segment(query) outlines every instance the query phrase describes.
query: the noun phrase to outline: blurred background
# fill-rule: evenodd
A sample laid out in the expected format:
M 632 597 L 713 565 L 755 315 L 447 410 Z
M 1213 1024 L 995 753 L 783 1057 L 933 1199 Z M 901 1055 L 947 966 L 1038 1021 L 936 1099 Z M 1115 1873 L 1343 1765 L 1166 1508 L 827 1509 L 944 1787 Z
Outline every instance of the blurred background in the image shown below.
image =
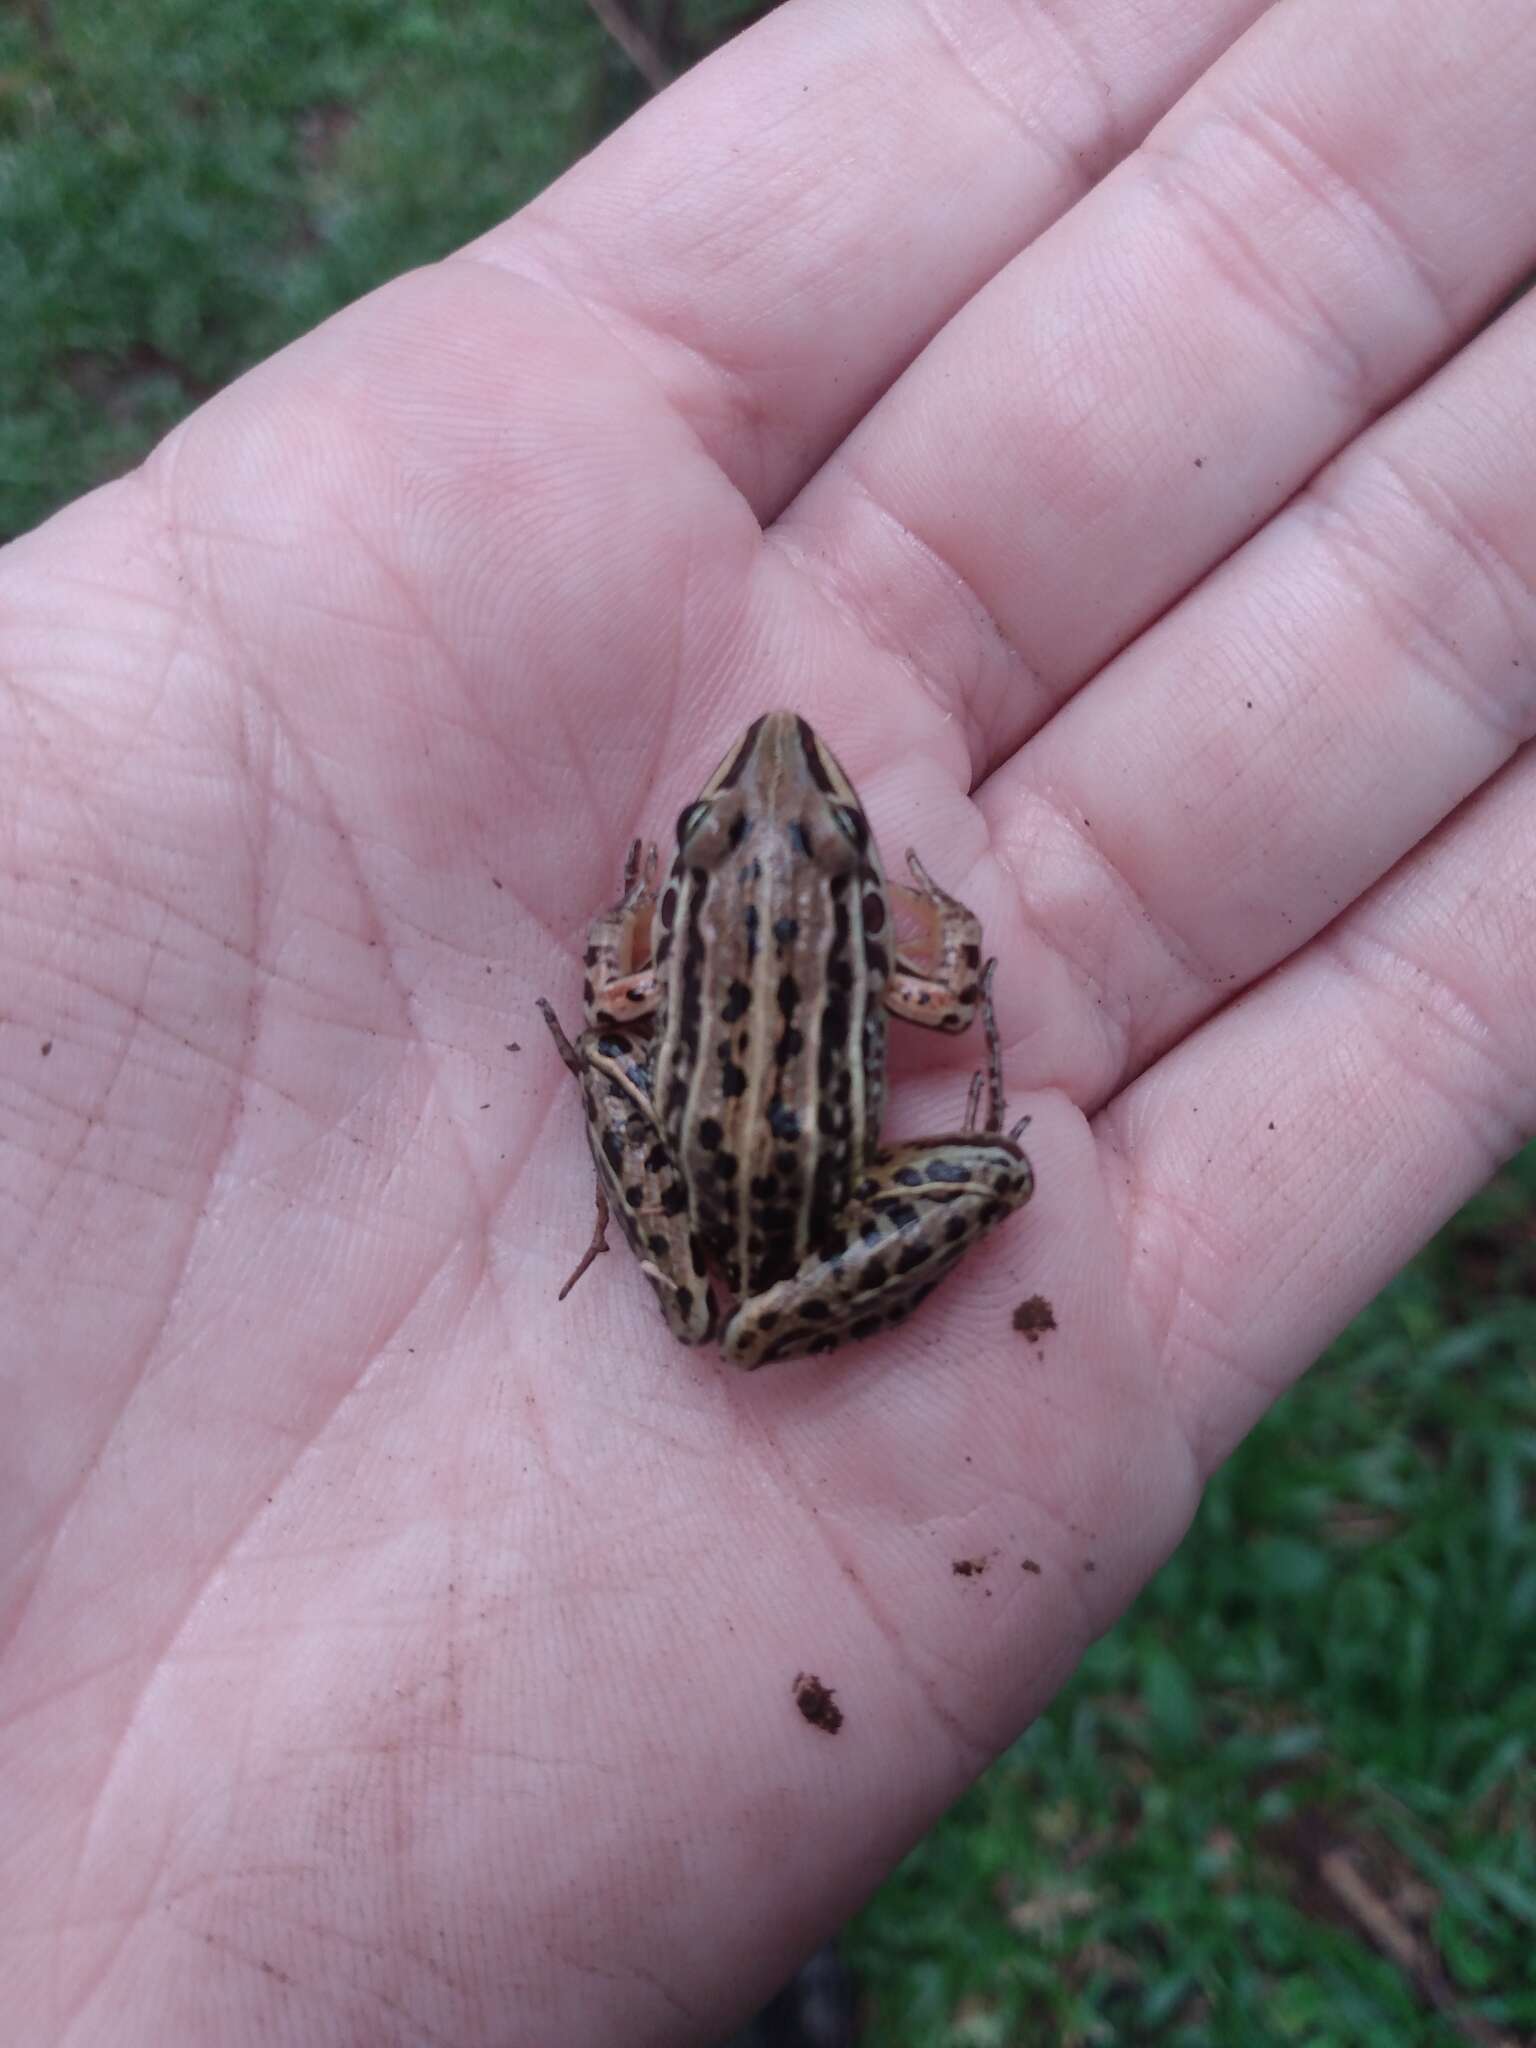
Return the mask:
M 1536 1162 L 1529 1154 L 1504 1173 L 1365 1314 L 1217 1477 L 1187 1543 L 1048 1714 L 958 1805 L 845 1933 L 839 1950 L 857 1988 L 857 2038 L 872 2048 L 970 2048 L 1079 2043 L 1406 2048 L 1536 2042 Z M 13 534 L 138 458 L 169 425 L 244 367 L 388 275 L 438 256 L 514 209 L 665 82 L 766 11 L 760 0 L 119 0 L 0 0 L 0 536 Z M 842 2042 L 842 1986 L 824 1972 L 818 2032 L 771 2037 Z

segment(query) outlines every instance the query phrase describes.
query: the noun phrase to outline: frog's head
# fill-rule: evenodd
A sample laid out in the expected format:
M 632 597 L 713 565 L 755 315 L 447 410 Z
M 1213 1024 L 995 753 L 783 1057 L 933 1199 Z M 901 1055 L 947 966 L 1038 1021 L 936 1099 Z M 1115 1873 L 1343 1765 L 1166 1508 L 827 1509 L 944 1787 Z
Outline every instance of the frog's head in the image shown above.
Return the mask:
M 782 709 L 765 714 L 752 723 L 677 822 L 679 863 L 710 872 L 736 858 L 775 861 L 776 865 L 803 863 L 828 875 L 843 875 L 874 861 L 868 823 L 852 785 L 833 754 L 802 715 Z

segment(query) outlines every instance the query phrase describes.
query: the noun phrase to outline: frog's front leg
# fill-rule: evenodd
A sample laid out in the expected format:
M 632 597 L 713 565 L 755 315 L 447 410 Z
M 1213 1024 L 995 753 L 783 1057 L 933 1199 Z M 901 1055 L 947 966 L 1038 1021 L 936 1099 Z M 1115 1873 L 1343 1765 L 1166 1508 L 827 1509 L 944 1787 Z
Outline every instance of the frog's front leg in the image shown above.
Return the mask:
M 603 1027 L 636 1021 L 656 1011 L 658 988 L 652 955 L 652 927 L 656 903 L 657 848 L 654 843 L 644 846 L 636 839 L 627 852 L 620 901 L 592 922 L 584 958 L 583 1007 L 587 1024 Z
M 718 1317 L 700 1240 L 691 1227 L 686 1190 L 654 1118 L 650 1090 L 649 1047 L 639 1034 L 621 1029 L 588 1029 L 572 1046 L 547 1000 L 538 1002 L 564 1062 L 581 1086 L 598 1189 L 598 1219 L 592 1242 L 560 1294 L 562 1300 L 605 1244 L 606 1214 L 616 1215 L 641 1268 L 652 1284 L 671 1333 L 683 1344 L 697 1344 L 711 1337 Z
M 894 884 L 893 892 L 922 928 L 917 939 L 898 942 L 895 964 L 882 996 L 887 1010 L 904 1020 L 955 1034 L 970 1025 L 982 995 L 980 973 L 981 925 L 974 912 L 934 882 L 913 849 L 907 849 L 907 860 L 917 886 Z

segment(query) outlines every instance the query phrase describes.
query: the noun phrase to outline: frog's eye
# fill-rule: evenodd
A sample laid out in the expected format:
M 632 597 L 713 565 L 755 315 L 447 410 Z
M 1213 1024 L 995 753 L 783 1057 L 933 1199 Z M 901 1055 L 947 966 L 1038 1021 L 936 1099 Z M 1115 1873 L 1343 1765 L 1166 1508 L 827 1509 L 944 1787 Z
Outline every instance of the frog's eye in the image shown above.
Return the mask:
M 863 851 L 868 841 L 868 826 L 861 811 L 850 805 L 838 804 L 832 806 L 832 815 L 840 831 L 858 850 Z
M 679 847 L 684 847 L 710 813 L 712 806 L 708 800 L 699 800 L 689 805 L 680 813 L 677 823 L 677 835 Z

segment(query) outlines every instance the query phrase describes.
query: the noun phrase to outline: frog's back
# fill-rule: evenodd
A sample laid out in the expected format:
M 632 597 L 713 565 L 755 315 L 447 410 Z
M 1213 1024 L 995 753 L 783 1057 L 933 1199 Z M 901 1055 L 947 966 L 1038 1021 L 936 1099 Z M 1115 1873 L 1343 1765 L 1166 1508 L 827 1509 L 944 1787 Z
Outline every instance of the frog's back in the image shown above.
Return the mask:
M 883 1102 L 884 1042 L 883 990 L 890 971 L 887 897 L 878 859 L 856 793 L 807 722 L 791 712 L 758 719 L 679 821 L 679 850 L 659 909 L 656 959 L 663 980 L 656 1039 L 656 1097 L 666 1138 L 693 1194 L 695 1222 L 733 1292 L 755 1292 L 790 1274 L 812 1248 L 823 1250 L 878 1138 Z

